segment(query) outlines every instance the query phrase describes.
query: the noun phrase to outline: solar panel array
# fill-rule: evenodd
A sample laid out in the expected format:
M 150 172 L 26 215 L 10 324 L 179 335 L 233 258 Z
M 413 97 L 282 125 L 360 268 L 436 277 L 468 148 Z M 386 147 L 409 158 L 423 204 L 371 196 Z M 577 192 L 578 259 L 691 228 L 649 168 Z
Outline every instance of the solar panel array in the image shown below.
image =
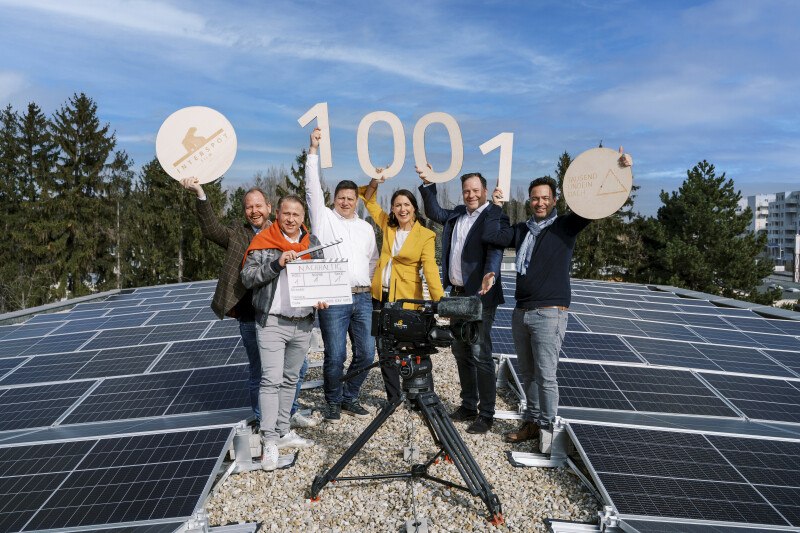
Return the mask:
M 68 311 L 37 315 L 20 324 L 0 326 L 0 531 L 31 531 L 72 527 L 97 529 L 123 523 L 133 528 L 176 529 L 196 511 L 208 489 L 231 439 L 232 426 L 251 415 L 247 385 L 249 371 L 236 320 L 218 320 L 209 309 L 215 281 L 137 289 L 78 304 Z M 159 429 L 120 428 L 119 422 L 138 421 L 142 428 L 152 421 Z
M 800 321 L 764 317 L 747 308 L 720 307 L 708 299 L 686 298 L 672 291 L 634 284 L 573 280 L 567 332 L 561 349 L 558 373 L 560 415 L 568 421 L 570 434 L 578 449 L 577 462 L 584 464 L 605 499 L 631 531 L 706 531 L 778 529 L 800 527 Z M 505 362 L 510 387 L 524 400 L 511 327 L 515 287 L 514 279 L 502 281 L 506 303 L 499 308 L 492 337 L 494 350 Z

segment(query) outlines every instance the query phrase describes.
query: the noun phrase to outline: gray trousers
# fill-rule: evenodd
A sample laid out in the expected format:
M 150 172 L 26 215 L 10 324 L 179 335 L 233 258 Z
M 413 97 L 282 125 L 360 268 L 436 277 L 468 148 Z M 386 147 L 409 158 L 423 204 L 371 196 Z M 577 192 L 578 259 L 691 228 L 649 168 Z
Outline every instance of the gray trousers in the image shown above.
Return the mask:
M 276 441 L 280 436 L 289 432 L 291 407 L 294 400 L 299 373 L 309 349 L 313 324 L 312 317 L 292 320 L 269 314 L 264 328 L 257 324 L 257 335 L 262 371 L 259 394 L 259 405 L 261 413 L 261 432 L 263 441 Z

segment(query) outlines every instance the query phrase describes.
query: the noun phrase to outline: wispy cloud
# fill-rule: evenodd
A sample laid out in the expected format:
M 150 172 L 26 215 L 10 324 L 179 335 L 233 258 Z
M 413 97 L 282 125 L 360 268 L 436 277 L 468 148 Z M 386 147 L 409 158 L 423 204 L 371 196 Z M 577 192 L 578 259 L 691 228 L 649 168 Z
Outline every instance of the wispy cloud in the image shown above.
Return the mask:
M 14 95 L 24 88 L 26 84 L 25 76 L 16 72 L 4 71 L 0 71 L 0 101 L 10 101 L 13 95 Z
M 70 17 L 109 27 L 118 27 L 145 33 L 159 34 L 174 37 L 181 37 L 213 44 L 229 44 L 235 40 L 233 36 L 221 34 L 217 31 L 212 31 L 206 19 L 194 11 L 180 9 L 166 3 L 146 0 L 83 0 L 79 2 L 66 2 L 54 0 L 0 0 L 0 5 Z

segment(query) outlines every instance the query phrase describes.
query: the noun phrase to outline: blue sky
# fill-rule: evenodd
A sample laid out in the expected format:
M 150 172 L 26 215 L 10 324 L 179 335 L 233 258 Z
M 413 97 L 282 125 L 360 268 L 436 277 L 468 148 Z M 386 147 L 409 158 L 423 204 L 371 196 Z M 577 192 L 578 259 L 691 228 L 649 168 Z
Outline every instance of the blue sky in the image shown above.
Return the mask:
M 126 150 L 140 167 L 154 156 L 154 139 L 160 124 L 172 112 L 188 105 L 206 105 L 224 113 L 236 129 L 240 151 L 224 182 L 228 187 L 249 181 L 257 170 L 288 164 L 307 142 L 309 130 L 300 128 L 296 119 L 317 102 L 329 102 L 334 167 L 324 171 L 328 184 L 347 178 L 364 181 L 355 150 L 357 126 L 364 115 L 378 109 L 396 113 L 404 125 L 408 153 L 402 172 L 384 187 L 417 185 L 411 141 L 415 121 L 427 113 L 441 110 L 457 118 L 464 140 L 464 171 L 481 170 L 489 179 L 497 174 L 498 152 L 483 156 L 477 146 L 505 130 L 515 134 L 511 188 L 525 187 L 530 179 L 553 172 L 557 158 L 565 149 L 574 156 L 603 140 L 605 146 L 623 146 L 633 155 L 635 182 L 641 186 L 635 205 L 641 213 L 655 214 L 660 189 L 675 190 L 693 165 L 705 158 L 732 178 L 745 195 L 800 188 L 800 2 L 759 0 L 633 2 L 609 0 L 543 1 L 309 1 L 169 2 L 105 0 L 0 0 L 0 104 L 22 109 L 32 100 L 50 114 L 75 92 L 84 92 L 97 101 L 101 118 L 115 129 L 119 148 Z M 447 167 L 450 155 L 444 128 L 429 128 L 428 156 L 436 169 Z M 389 128 L 379 124 L 372 128 L 370 151 L 374 163 L 388 163 L 391 155 Z

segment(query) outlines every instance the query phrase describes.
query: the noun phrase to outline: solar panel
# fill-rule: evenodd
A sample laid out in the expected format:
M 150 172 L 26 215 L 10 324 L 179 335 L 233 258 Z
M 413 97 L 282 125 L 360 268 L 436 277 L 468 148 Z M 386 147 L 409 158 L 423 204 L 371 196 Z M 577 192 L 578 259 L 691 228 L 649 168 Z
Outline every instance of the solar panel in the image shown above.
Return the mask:
M 47 426 L 51 425 L 94 384 L 90 381 L 84 381 L 22 387 L 0 388 L 0 431 Z
M 28 323 L 18 326 L 11 326 L 4 335 L 0 336 L 0 339 L 8 340 L 32 337 L 38 337 L 48 334 L 60 326 L 60 322 L 47 322 L 49 323 L 37 324 L 28 324 Z
M 178 396 L 164 414 L 174 414 L 244 408 L 250 406 L 249 393 L 247 385 L 249 378 L 249 370 L 247 365 L 241 365 L 195 370 Z
M 70 377 L 96 355 L 98 352 L 78 352 L 72 353 L 39 356 L 30 358 L 25 364 L 1 380 L 0 385 L 7 385 L 44 382 L 61 381 Z
M 779 334 L 784 333 L 780 329 L 771 324 L 771 322 L 762 318 L 750 318 L 729 316 L 724 319 L 737 328 L 743 331 Z
M 703 373 L 702 377 L 706 380 L 734 405 L 750 418 L 757 419 L 800 423 L 800 390 L 785 380 L 748 377 L 719 374 Z
M 697 341 L 702 340 L 688 328 L 682 325 L 653 322 L 641 320 L 638 320 L 633 323 L 648 336 L 654 338 L 676 340 Z
M 512 335 L 512 330 L 509 328 L 493 327 L 491 331 L 491 342 L 492 340 L 493 353 L 498 354 L 516 354 L 516 352 Z
M 772 376 L 780 376 L 795 377 L 787 369 L 771 360 L 756 349 L 730 346 L 723 346 L 704 344 L 694 344 L 695 348 L 725 371 L 730 372 L 758 374 Z
M 759 343 L 760 346 L 771 349 L 779 349 L 800 351 L 800 339 L 794 337 L 781 334 L 755 333 L 748 333 L 747 335 L 755 341 Z
M 690 327 L 690 329 L 708 343 L 738 346 L 763 347 L 759 343 L 745 333 L 728 329 L 724 330 L 712 328 L 700 327 Z
M 570 313 L 568 315 L 567 327 L 566 328 L 567 332 L 588 332 L 588 330 L 579 320 L 574 314 Z
M 566 335 L 561 347 L 561 355 L 567 358 L 606 361 L 618 361 L 639 363 L 641 361 L 627 345 L 614 335 L 610 335 L 590 333 L 576 333 Z
M 153 370 L 157 372 L 164 371 L 225 365 L 229 363 L 234 351 L 238 346 L 242 350 L 240 337 L 227 337 L 223 338 L 206 339 L 173 343 L 156 365 Z
M 796 336 L 800 336 L 800 321 L 784 320 L 776 320 L 772 321 L 773 325 L 783 332 L 783 333 Z
M 800 376 L 800 354 L 795 351 L 765 350 L 762 352 L 791 370 L 797 375 Z
M 70 424 L 149 417 L 161 416 L 172 403 L 190 376 L 191 371 L 150 374 L 128 377 L 106 379 L 64 419 L 63 424 Z
M 563 362 L 558 365 L 559 404 L 564 406 L 600 409 L 623 410 L 635 410 L 633 406 L 615 385 L 600 365 L 582 364 Z M 519 371 L 518 366 L 514 369 Z
M 571 427 L 589 462 L 620 514 L 677 518 L 785 526 L 790 525 L 764 498 L 702 435 L 687 433 L 611 427 L 571 423 Z
M 633 320 L 622 318 L 615 318 L 602 316 L 583 314 L 577 315 L 583 323 L 591 332 L 606 333 L 613 333 L 635 335 L 646 335 L 635 324 Z
M 710 360 L 690 343 L 684 342 L 654 339 L 635 337 L 622 337 L 650 364 L 657 365 L 716 370 L 722 370 L 719 366 Z
M 20 447 L 0 452 L 13 454 L 29 470 L 19 469 L 13 474 L 4 475 L 2 486 L 13 485 L 27 499 L 26 509 L 12 517 L 1 515 L 3 530 L 14 531 L 24 526 L 26 530 L 79 527 L 182 517 L 188 518 L 193 513 L 228 442 L 231 429 L 222 428 L 153 435 L 141 435 L 79 442 Z M 47 461 L 49 453 L 65 461 Z
M 210 329 L 204 334 L 204 338 L 224 337 L 233 336 L 240 336 L 239 322 L 237 320 L 228 319 L 224 320 L 214 320 Z
M 655 368 L 603 365 L 606 371 L 615 384 L 638 411 L 674 413 L 713 416 L 738 416 L 728 406 L 689 371 Z
M 121 329 L 107 330 L 102 331 L 82 348 L 88 350 L 120 347 L 137 345 L 143 342 L 146 337 L 154 330 L 154 326 L 145 326 L 141 327 Z
M 94 357 L 72 375 L 70 379 L 80 379 L 117 376 L 144 373 L 156 358 L 165 348 L 166 344 L 145 345 L 99 350 Z

